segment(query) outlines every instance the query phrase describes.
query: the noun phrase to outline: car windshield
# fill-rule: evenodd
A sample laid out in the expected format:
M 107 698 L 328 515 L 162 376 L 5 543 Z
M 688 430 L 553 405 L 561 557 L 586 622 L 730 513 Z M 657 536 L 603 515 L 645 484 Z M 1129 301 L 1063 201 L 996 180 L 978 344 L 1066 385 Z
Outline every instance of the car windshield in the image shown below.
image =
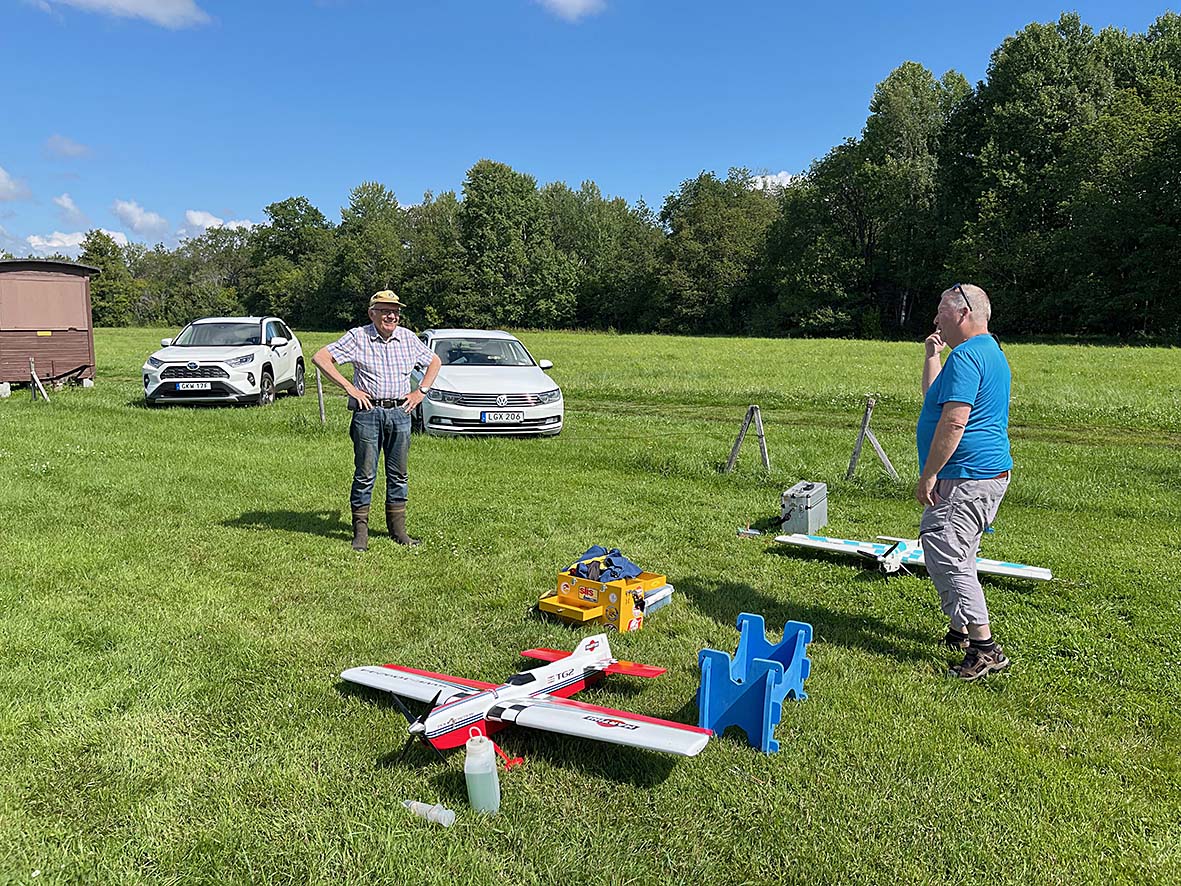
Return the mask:
M 173 342 L 174 346 L 186 347 L 190 346 L 225 347 L 256 345 L 260 344 L 260 327 L 258 323 L 224 322 L 226 323 L 207 323 L 189 324 Z
M 512 367 L 533 366 L 534 362 L 520 342 L 514 339 L 461 338 L 434 339 L 432 346 L 443 365 L 472 366 L 505 366 Z

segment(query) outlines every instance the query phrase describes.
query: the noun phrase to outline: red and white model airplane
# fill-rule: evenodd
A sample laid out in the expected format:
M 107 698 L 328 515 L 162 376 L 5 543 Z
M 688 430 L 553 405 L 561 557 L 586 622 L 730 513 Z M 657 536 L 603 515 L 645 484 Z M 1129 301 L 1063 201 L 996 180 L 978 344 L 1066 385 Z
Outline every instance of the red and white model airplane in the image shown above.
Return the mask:
M 655 678 L 666 669 L 613 659 L 605 633 L 585 638 L 573 652 L 543 648 L 526 650 L 521 655 L 552 663 L 516 674 L 500 685 L 395 665 L 365 666 L 344 670 L 341 679 L 391 693 L 410 723 L 409 732 L 439 750 L 461 746 L 474 734 L 490 735 L 510 724 L 691 757 L 702 751 L 713 733 L 703 728 L 568 700 L 568 696 L 598 682 L 606 673 Z M 430 703 L 430 709 L 424 717 L 413 719 L 398 697 L 410 698 Z

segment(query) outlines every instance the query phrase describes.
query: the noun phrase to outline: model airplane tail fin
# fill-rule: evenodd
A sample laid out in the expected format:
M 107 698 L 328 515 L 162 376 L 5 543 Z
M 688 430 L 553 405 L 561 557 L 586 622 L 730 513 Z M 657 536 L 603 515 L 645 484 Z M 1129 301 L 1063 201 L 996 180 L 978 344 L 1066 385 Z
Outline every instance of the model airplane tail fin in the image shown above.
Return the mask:
M 570 655 L 575 656 L 592 656 L 596 658 L 613 658 L 606 634 L 599 634 L 584 638 Z

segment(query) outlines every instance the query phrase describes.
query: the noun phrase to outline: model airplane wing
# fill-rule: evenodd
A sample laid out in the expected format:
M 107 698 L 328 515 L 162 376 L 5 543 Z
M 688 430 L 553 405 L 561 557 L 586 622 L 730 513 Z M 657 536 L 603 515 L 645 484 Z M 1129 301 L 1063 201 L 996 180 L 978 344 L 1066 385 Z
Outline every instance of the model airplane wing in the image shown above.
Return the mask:
M 429 702 L 437 699 L 437 704 L 443 704 L 452 699 L 473 694 L 471 690 L 495 688 L 498 684 L 494 684 L 393 665 L 355 667 L 341 673 L 341 678 L 347 681 L 420 701 Z
M 894 545 L 882 543 L 867 542 L 794 533 L 796 534 L 776 536 L 775 541 L 796 546 L 845 554 L 865 553 L 877 557 L 883 556 Z
M 777 536 L 775 541 L 796 546 L 847 554 L 859 554 L 881 559 L 890 551 L 900 555 L 898 562 L 906 566 L 926 566 L 923 551 L 917 540 L 889 539 L 890 543 L 868 542 L 798 534 Z M 987 559 L 977 557 L 978 573 L 1045 581 L 1052 579 L 1052 573 L 1050 569 L 1023 564 Z
M 977 571 L 981 573 L 1043 581 L 1049 581 L 1053 577 L 1050 569 L 1023 564 L 999 561 L 981 558 L 977 558 Z
M 623 711 L 591 705 L 547 695 L 516 699 L 489 708 L 487 719 L 558 733 L 686 756 L 695 756 L 704 748 L 712 734 L 709 730 Z

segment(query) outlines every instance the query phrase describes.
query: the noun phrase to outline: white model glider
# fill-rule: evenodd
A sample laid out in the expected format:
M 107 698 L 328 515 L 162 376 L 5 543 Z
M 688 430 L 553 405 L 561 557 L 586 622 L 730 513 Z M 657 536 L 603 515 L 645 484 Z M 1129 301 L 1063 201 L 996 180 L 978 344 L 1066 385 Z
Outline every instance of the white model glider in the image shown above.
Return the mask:
M 795 533 L 776 537 L 775 541 L 800 547 L 861 556 L 876 561 L 884 572 L 893 573 L 904 567 L 915 566 L 925 567 L 924 555 L 920 542 L 914 540 L 880 537 L 880 542 L 867 542 Z M 1048 581 L 1053 577 L 1050 569 L 977 557 L 977 571 L 982 574 L 988 574 L 1042 581 Z
M 567 696 L 599 681 L 605 674 L 624 674 L 654 678 L 666 669 L 613 659 L 605 633 L 584 639 L 573 652 L 550 649 L 529 649 L 520 654 L 552 663 L 521 672 L 499 685 L 394 665 L 355 667 L 342 672 L 341 679 L 391 693 L 410 723 L 409 732 L 439 750 L 461 746 L 473 735 L 495 733 L 509 724 L 687 756 L 698 755 L 713 734 L 707 729 L 568 700 Z M 398 697 L 411 698 L 431 704 L 429 712 L 414 720 Z

